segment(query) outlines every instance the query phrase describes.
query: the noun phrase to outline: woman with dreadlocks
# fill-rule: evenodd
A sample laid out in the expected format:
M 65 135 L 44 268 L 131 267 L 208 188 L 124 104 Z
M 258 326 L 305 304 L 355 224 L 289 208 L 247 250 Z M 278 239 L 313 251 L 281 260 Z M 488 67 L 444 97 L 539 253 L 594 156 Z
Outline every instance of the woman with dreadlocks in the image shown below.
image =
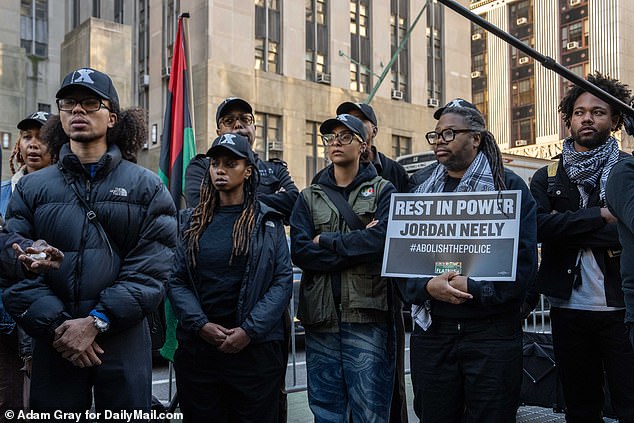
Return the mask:
M 210 158 L 209 179 L 202 184 L 200 202 L 194 209 L 186 211 L 174 271 L 169 282 L 169 297 L 179 322 L 177 333 L 179 345 L 175 355 L 176 378 L 180 406 L 186 422 L 212 421 L 217 422 L 276 422 L 278 417 L 278 399 L 282 375 L 286 365 L 283 352 L 285 346 L 283 314 L 289 302 L 292 290 L 292 269 L 281 215 L 257 200 L 256 194 L 258 174 L 253 153 L 247 138 L 237 134 L 224 134 L 216 139 L 207 153 Z
M 405 301 L 412 304 L 412 316 L 416 324 L 411 339 L 411 370 L 414 395 L 414 408 L 418 417 L 426 423 L 493 422 L 501 423 L 515 421 L 522 377 L 522 336 L 520 310 L 528 285 L 535 276 L 537 265 L 536 234 L 536 204 L 523 179 L 503 167 L 501 154 L 494 137 L 486 128 L 483 117 L 474 105 L 462 99 L 455 99 L 435 112 L 434 118 L 438 120 L 435 130 L 427 133 L 426 138 L 434 148 L 437 162 L 417 172 L 413 177 L 419 182 L 416 193 L 473 192 L 509 190 L 521 190 L 520 228 L 515 281 L 503 282 L 476 280 L 456 272 L 446 272 L 431 278 L 409 278 L 400 287 Z M 460 261 L 459 257 L 443 257 L 442 261 Z

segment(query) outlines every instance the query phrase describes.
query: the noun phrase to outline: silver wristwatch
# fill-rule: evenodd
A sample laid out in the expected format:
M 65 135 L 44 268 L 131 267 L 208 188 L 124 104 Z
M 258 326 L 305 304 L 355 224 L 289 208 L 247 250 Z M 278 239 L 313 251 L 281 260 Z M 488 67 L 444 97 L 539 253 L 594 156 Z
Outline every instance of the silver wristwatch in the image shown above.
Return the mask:
M 93 316 L 94 324 L 97 329 L 102 333 L 106 332 L 109 328 L 109 323 L 103 320 L 96 316 Z

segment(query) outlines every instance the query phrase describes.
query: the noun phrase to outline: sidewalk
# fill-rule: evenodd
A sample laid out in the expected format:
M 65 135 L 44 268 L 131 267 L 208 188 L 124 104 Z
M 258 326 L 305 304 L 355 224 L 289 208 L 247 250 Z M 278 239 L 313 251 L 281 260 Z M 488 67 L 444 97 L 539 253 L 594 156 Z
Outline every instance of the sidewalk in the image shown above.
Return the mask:
M 288 423 L 312 423 L 314 420 L 311 412 L 308 406 L 307 395 L 306 391 L 302 391 L 288 394 Z M 554 413 L 550 409 L 526 406 L 519 408 L 516 421 L 518 423 L 532 423 L 565 422 L 564 414 Z M 406 374 L 406 389 L 409 418 L 409 423 L 415 423 L 419 421 L 412 408 L 413 399 L 413 395 L 410 376 Z M 606 418 L 604 423 L 616 423 L 616 420 Z

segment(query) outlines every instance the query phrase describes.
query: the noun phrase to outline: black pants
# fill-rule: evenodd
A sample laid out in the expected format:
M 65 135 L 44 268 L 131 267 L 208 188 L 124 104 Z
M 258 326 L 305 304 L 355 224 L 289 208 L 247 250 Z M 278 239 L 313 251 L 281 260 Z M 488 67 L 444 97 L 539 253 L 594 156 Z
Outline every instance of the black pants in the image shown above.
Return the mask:
M 238 354 L 228 354 L 220 352 L 213 346 L 201 340 L 179 345 L 174 360 L 180 407 L 184 417 L 183 422 L 207 422 L 227 423 L 231 422 L 276 423 L 279 411 L 280 379 L 287 363 L 283 361 L 283 342 L 267 342 L 260 344 L 250 344 Z
M 411 372 L 414 395 L 414 409 L 418 417 L 425 423 L 505 423 L 514 422 L 518 406 L 522 375 L 522 333 L 519 318 L 490 319 L 473 321 L 457 321 L 434 317 L 431 326 L 426 332 L 416 325 L 411 340 Z
M 152 376 L 151 357 L 151 346 L 149 332 L 146 322 L 142 321 L 133 327 L 122 332 L 97 336 L 96 341 L 104 351 L 100 356 L 102 364 L 94 367 L 80 368 L 73 365 L 53 349 L 50 342 L 36 340 L 34 349 L 30 407 L 33 411 L 50 412 L 57 410 L 82 413 L 85 418 L 85 411 L 90 410 L 94 392 L 95 410 L 100 413 L 101 421 L 117 420 L 105 414 L 106 410 L 113 412 L 140 410 L 148 413 L 151 405 L 151 380 Z
M 555 356 L 560 373 L 566 406 L 566 419 L 568 423 L 585 422 L 603 422 L 602 413 L 604 402 L 604 370 L 610 391 L 612 406 L 621 422 L 634 422 L 634 352 L 628 338 L 627 328 L 624 322 L 624 311 L 600 312 L 552 308 L 550 312 Z
M 10 334 L 6 334 L 0 333 L 0 422 L 4 423 L 8 421 L 5 416 L 6 410 L 12 410 L 16 412 L 23 408 L 23 386 L 24 372 L 20 370 L 23 366 L 23 362 L 19 356 L 17 328 Z

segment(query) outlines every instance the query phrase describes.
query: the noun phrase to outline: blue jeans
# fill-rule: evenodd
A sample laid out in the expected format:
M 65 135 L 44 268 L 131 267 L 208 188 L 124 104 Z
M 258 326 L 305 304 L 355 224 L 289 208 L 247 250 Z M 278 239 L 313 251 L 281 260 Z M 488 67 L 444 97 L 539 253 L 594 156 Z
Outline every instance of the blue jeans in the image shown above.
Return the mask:
M 315 423 L 330 422 L 346 422 L 351 414 L 353 422 L 387 422 L 389 418 L 395 368 L 395 339 L 392 328 L 386 323 L 341 323 L 339 333 L 321 333 L 306 328 L 306 355 L 309 405 L 315 417 Z M 388 339 L 393 344 L 388 346 Z

